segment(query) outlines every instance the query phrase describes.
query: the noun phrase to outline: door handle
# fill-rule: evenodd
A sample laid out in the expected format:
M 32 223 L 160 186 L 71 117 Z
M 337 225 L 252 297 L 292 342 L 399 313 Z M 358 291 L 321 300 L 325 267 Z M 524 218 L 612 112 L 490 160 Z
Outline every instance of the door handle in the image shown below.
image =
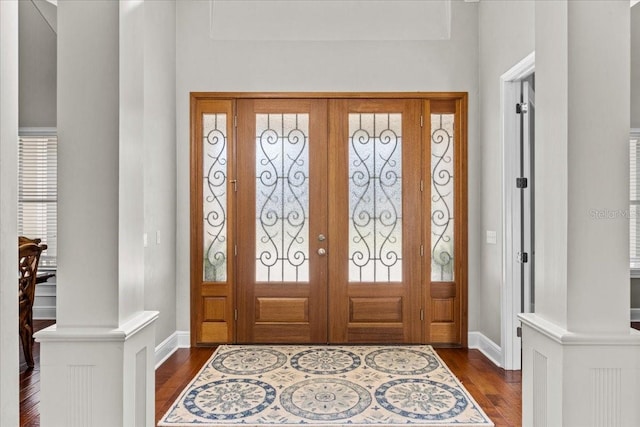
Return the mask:
M 317 252 L 318 254 L 318 255 L 322 256 L 326 255 L 326 250 L 323 248 L 319 248 Z

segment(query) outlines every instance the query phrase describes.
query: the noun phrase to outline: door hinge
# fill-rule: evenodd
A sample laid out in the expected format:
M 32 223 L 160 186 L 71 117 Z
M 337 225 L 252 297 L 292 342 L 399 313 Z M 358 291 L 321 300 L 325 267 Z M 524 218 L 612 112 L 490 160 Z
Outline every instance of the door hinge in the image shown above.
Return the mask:
M 517 327 L 516 332 L 517 337 L 520 338 L 522 337 L 522 329 L 519 325 L 519 327 Z
M 423 321 L 424 319 L 424 311 L 422 308 L 420 311 L 420 320 Z
M 234 115 L 234 128 L 237 128 L 237 115 Z
M 230 183 L 232 183 L 234 187 L 234 192 L 237 192 L 237 180 L 233 179 L 235 180 L 230 180 Z
M 516 104 L 516 113 L 519 114 L 526 114 L 528 111 L 528 104 L 526 103 L 520 103 Z
M 528 253 L 526 252 L 518 252 L 517 255 L 517 261 L 520 263 L 527 263 L 528 261 Z
M 234 310 L 234 320 L 237 321 L 238 319 L 238 312 L 237 308 L 235 309 Z
M 422 179 L 420 182 L 420 191 L 423 192 L 424 190 L 424 182 Z
M 423 257 L 424 255 L 424 245 L 421 245 L 420 248 L 420 256 Z
M 516 188 L 521 189 L 527 188 L 528 186 L 528 179 L 525 177 L 520 177 L 516 178 Z
M 424 118 L 421 114 L 420 121 L 420 127 L 422 128 L 424 124 Z
M 237 256 L 237 245 L 234 245 L 234 256 Z

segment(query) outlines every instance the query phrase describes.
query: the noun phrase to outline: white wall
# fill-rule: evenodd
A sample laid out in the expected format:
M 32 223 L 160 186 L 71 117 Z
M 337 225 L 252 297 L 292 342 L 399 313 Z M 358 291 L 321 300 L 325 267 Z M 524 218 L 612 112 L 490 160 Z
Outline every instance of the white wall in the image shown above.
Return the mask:
M 145 295 L 144 300 L 145 310 L 159 310 L 160 315 L 156 325 L 156 344 L 161 343 L 176 330 L 176 288 L 175 283 L 176 249 L 175 240 L 176 182 L 175 73 L 175 3 L 171 1 L 146 1 L 144 5 L 145 13 L 144 75 L 144 218 L 148 244 L 144 252 Z M 161 239 L 158 243 L 157 236 L 158 231 Z
M 452 18 L 451 39 L 443 41 L 313 42 L 300 42 L 214 41 L 209 38 L 209 1 L 179 1 L 177 5 L 177 203 L 177 330 L 189 330 L 189 288 L 190 273 L 189 262 L 189 92 L 195 91 L 469 91 L 469 302 L 469 330 L 478 330 L 480 314 L 480 215 L 476 215 L 480 206 L 480 149 L 477 136 L 478 104 L 478 22 L 477 3 L 452 2 Z
M 19 1 L 19 68 L 20 72 L 19 87 L 20 98 L 19 105 L 19 127 L 56 127 L 56 72 L 57 38 L 54 32 L 31 1 Z
M 635 5 L 631 9 L 631 128 L 640 128 L 640 3 Z M 640 279 L 631 279 L 631 307 L 640 308 Z
M 119 316 L 119 324 L 125 323 L 144 309 L 144 247 L 143 243 L 144 225 L 144 136 L 144 66 L 145 14 L 144 3 L 137 0 L 124 0 L 119 2 L 119 73 L 119 142 L 118 180 L 119 190 L 118 246 Z
M 568 286 L 567 329 L 574 331 L 613 333 L 628 332 L 630 299 L 629 282 L 629 223 L 626 216 L 611 220 L 592 216 L 589 209 L 604 209 L 626 211 L 629 207 L 629 168 L 630 67 L 629 8 L 625 1 L 602 2 L 569 3 L 569 32 L 569 57 L 568 160 L 568 231 L 567 266 Z M 537 101 L 540 109 L 553 100 L 544 98 Z M 603 174 L 593 174 L 597 170 L 607 171 Z M 607 307 L 602 307 L 602 301 L 607 301 Z M 588 105 L 594 99 L 599 101 Z M 545 80 L 537 80 L 542 85 Z
M 501 137 L 501 76 L 535 49 L 534 8 L 534 1 L 506 1 L 496 1 L 480 2 L 479 11 L 479 124 L 482 162 L 481 233 L 490 230 L 498 232 L 497 244 L 488 244 L 482 241 L 478 307 L 481 311 L 479 318 L 479 329 L 496 344 L 501 345 L 501 299 L 503 247 L 502 242 L 502 167 L 503 157 Z
M 638 3 L 631 8 L 631 128 L 640 128 L 640 3 Z
M 18 292 L 16 284 L 17 244 L 17 167 L 18 105 L 18 4 L 14 1 L 1 1 L 0 6 L 0 201 L 0 275 L 0 426 L 14 426 L 19 424 L 18 385 Z
M 57 322 L 59 327 L 117 327 L 119 317 L 118 283 L 119 209 L 119 106 L 119 8 L 110 1 L 89 2 L 59 2 L 58 7 L 58 92 L 57 100 L 59 145 L 58 150 L 58 252 Z M 90 301 L 95 304 L 78 304 Z
M 630 75 L 628 3 L 622 2 L 537 2 L 536 7 L 536 69 L 537 136 L 536 153 L 536 236 L 541 238 L 536 241 L 536 308 L 540 316 L 568 330 L 598 332 L 629 331 L 628 220 L 621 216 L 614 218 L 593 216 L 592 210 L 626 211 L 628 207 L 628 151 Z M 618 22 L 618 31 L 613 33 L 608 29 L 612 22 Z

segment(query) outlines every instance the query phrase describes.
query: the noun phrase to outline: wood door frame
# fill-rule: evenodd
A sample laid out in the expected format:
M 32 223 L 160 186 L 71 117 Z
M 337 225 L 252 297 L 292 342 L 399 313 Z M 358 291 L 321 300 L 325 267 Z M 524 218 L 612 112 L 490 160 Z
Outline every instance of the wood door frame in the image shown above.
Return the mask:
M 502 119 L 501 138 L 501 145 L 503 153 L 502 170 L 502 209 L 503 219 L 502 230 L 503 240 L 501 299 L 501 352 L 493 352 L 494 359 L 507 370 L 521 370 L 521 339 L 517 335 L 517 328 L 521 325 L 518 316 L 520 312 L 521 292 L 519 284 L 520 277 L 519 266 L 516 260 L 516 254 L 519 243 L 519 191 L 514 184 L 515 178 L 519 176 L 517 165 L 519 164 L 519 151 L 514 143 L 519 137 L 517 116 L 514 105 L 520 102 L 520 82 L 535 72 L 535 53 L 534 51 L 501 76 L 501 115 Z
M 208 101 L 225 100 L 232 103 L 235 118 L 235 101 L 239 99 L 284 99 L 313 98 L 338 99 L 361 99 L 365 98 L 376 99 L 420 99 L 426 102 L 430 100 L 450 100 L 456 102 L 459 125 L 456 129 L 456 135 L 461 146 L 456 167 L 460 187 L 456 196 L 456 216 L 461 220 L 456 222 L 456 235 L 457 253 L 456 268 L 460 269 L 459 273 L 460 283 L 459 287 L 460 307 L 460 345 L 466 348 L 468 331 L 468 235 L 467 152 L 468 92 L 462 92 L 190 92 L 190 180 L 191 184 L 190 193 L 190 247 L 191 251 L 190 262 L 190 284 L 191 346 L 208 346 L 216 343 L 200 343 L 195 339 L 202 320 L 202 304 L 200 296 L 200 289 L 202 285 L 202 261 L 198 254 L 202 254 L 201 245 L 201 232 L 198 236 L 198 230 L 202 230 L 201 219 L 202 203 L 197 201 L 201 199 L 202 187 L 198 172 L 200 168 L 197 145 L 201 142 L 201 138 L 196 134 L 198 119 L 198 104 Z M 235 308 L 235 261 L 229 266 L 227 293 L 227 301 L 233 301 Z M 232 325 L 227 342 L 235 342 L 235 313 L 225 308 L 224 321 Z M 228 181 L 236 180 L 235 159 L 230 157 L 229 161 L 231 170 Z M 227 204 L 235 217 L 235 195 L 232 201 Z M 229 229 L 235 243 L 234 224 Z M 235 144 L 235 127 L 230 136 Z

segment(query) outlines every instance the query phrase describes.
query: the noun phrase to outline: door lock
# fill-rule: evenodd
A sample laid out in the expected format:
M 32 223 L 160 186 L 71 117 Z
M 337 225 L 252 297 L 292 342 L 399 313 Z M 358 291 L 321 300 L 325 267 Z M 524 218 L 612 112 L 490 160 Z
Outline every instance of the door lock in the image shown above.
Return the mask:
M 318 255 L 322 256 L 326 255 L 326 250 L 323 248 L 319 248 L 317 252 L 318 254 Z

